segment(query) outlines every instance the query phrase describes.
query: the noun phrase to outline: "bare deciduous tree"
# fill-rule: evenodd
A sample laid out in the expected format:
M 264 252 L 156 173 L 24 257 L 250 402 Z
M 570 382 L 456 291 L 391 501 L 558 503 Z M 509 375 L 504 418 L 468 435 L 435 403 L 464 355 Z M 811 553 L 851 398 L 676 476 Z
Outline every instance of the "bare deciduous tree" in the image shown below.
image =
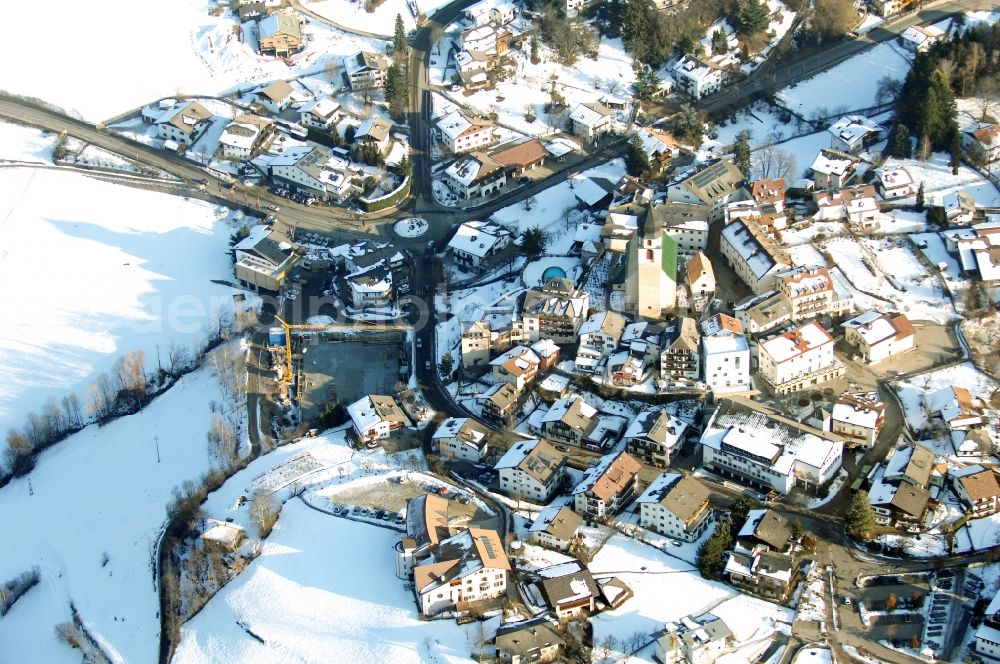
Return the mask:
M 249 509 L 251 518 L 253 522 L 258 528 L 259 536 L 264 539 L 269 535 L 280 513 L 281 505 L 277 498 L 269 491 L 258 489 L 253 495 L 251 499 Z
M 794 155 L 788 151 L 776 146 L 769 142 L 753 154 L 752 168 L 751 172 L 753 179 L 774 179 L 781 178 L 790 179 L 794 176 L 796 165 Z

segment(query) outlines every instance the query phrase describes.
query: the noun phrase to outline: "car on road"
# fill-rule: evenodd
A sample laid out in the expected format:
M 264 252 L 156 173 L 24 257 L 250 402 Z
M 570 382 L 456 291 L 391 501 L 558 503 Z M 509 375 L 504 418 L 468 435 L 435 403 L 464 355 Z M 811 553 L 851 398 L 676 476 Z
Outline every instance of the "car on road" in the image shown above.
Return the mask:
M 416 340 L 416 348 L 420 349 L 421 347 L 422 349 L 422 339 L 418 338 Z
M 267 209 L 273 212 L 277 212 L 280 211 L 280 207 L 272 204 L 267 206 Z
M 851 606 L 852 604 L 852 600 L 848 597 L 843 597 L 843 602 L 845 606 Z
M 427 371 L 431 371 L 431 363 L 428 359 L 428 361 L 425 361 L 425 370 Z
M 517 184 L 520 185 L 525 185 L 530 184 L 531 180 L 527 177 L 522 177 L 518 179 Z

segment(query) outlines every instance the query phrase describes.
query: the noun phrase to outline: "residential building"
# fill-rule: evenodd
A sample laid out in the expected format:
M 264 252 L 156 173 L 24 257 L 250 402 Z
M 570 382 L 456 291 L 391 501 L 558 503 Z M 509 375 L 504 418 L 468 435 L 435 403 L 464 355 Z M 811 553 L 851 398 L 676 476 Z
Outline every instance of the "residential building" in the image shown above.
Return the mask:
M 939 389 L 924 396 L 924 406 L 928 414 L 933 417 L 940 417 L 950 430 L 967 430 L 981 425 L 985 423 L 984 412 L 985 404 L 981 399 L 973 397 L 967 389 L 959 386 L 952 385 Z
M 488 322 L 484 321 L 476 321 L 463 324 L 461 339 L 462 368 L 467 368 L 487 364 L 490 360 L 492 344 L 492 331 Z
M 501 3 L 491 8 L 489 14 L 491 23 L 502 26 L 507 24 L 513 21 L 515 17 L 516 11 L 515 7 L 509 3 Z
M 579 346 L 574 367 L 581 371 L 592 372 L 597 371 L 602 362 L 618 348 L 620 338 L 627 323 L 626 319 L 619 313 L 608 310 L 593 313 L 579 328 Z
M 324 96 L 307 103 L 299 109 L 300 125 L 328 132 L 340 117 L 340 104 L 329 96 Z
M 1000 593 L 996 593 L 984 612 L 984 619 L 974 633 L 974 643 L 973 648 L 976 653 L 994 660 L 1000 659 Z
M 873 230 L 878 228 L 879 205 L 875 197 L 875 187 L 871 185 L 864 185 L 860 184 L 833 191 L 822 191 L 814 194 L 814 201 L 817 207 L 817 211 L 813 218 L 822 221 L 837 221 L 846 219 L 850 223 L 863 229 Z
M 572 344 L 577 342 L 579 330 L 589 313 L 589 293 L 577 290 L 571 280 L 563 278 L 553 278 L 540 288 L 529 289 L 525 294 L 521 314 L 522 337 L 531 342 L 547 337 L 558 344 Z
M 709 489 L 698 479 L 676 473 L 663 473 L 656 478 L 638 499 L 640 519 L 639 525 L 663 535 L 687 542 L 694 542 L 700 538 L 713 521 Z
M 700 251 L 704 251 L 707 247 L 709 228 L 708 220 L 711 216 L 711 209 L 708 205 L 699 204 L 672 202 L 652 202 L 647 208 L 647 214 L 652 220 L 655 228 L 659 228 L 676 242 L 679 252 L 690 254 Z
M 668 467 L 682 444 L 688 427 L 686 423 L 669 414 L 666 410 L 650 410 L 639 413 L 626 430 L 623 437 L 626 442 L 626 449 L 630 455 L 642 463 L 662 468 Z
M 777 288 L 779 275 L 791 267 L 791 260 L 785 249 L 770 236 L 761 225 L 752 220 L 736 220 L 722 227 L 720 245 L 721 253 L 740 279 L 757 295 Z
M 918 185 L 904 165 L 895 167 L 876 169 L 875 173 L 877 180 L 877 190 L 884 199 L 892 199 L 916 195 L 918 189 Z
M 445 420 L 439 425 L 432 438 L 434 446 L 443 457 L 459 459 L 476 463 L 482 460 L 488 451 L 488 441 L 489 431 L 482 425 L 471 418 L 458 418 L 452 417 Z
M 242 283 L 255 288 L 274 292 L 278 292 L 286 283 L 293 269 L 299 262 L 300 256 L 293 246 L 281 236 L 272 232 L 269 227 L 262 225 L 252 227 L 248 236 L 234 246 L 234 269 L 236 278 Z
M 513 177 L 520 176 L 543 165 L 547 154 L 544 144 L 539 139 L 527 139 L 500 146 L 490 151 L 490 157 L 510 172 Z
M 827 131 L 831 136 L 830 149 L 850 154 L 858 154 L 872 145 L 884 139 L 886 135 L 886 131 L 884 127 L 863 116 L 857 115 L 849 115 L 841 118 L 829 127 Z
M 677 621 L 666 623 L 663 635 L 657 638 L 654 653 L 655 659 L 663 664 L 711 664 L 734 645 L 735 639 L 731 630 L 724 621 L 711 614 L 704 614 L 697 617 L 689 616 Z
M 369 51 L 360 51 L 343 59 L 343 72 L 352 90 L 363 90 L 383 87 L 389 66 L 389 61 L 383 56 Z
M 854 178 L 860 161 L 856 156 L 839 151 L 828 149 L 821 149 L 810 168 L 815 185 L 815 191 L 832 190 L 838 190 L 847 186 Z
M 258 40 L 261 54 L 279 57 L 286 57 L 302 50 L 305 44 L 300 23 L 296 15 L 280 13 L 271 15 L 258 22 Z
M 250 114 L 239 114 L 224 129 L 219 139 L 223 158 L 235 161 L 247 161 L 253 158 L 266 147 L 273 135 L 274 120 Z
M 495 466 L 498 476 L 498 487 L 509 495 L 543 504 L 550 501 L 563 479 L 566 457 L 546 441 L 535 439 L 517 441 L 501 458 Z
M 796 486 L 814 490 L 832 481 L 842 465 L 843 442 L 839 436 L 818 430 L 774 412 L 762 405 L 745 399 L 726 398 L 720 400 L 717 408 L 710 418 L 701 437 L 703 466 L 717 473 L 768 491 L 773 490 L 785 496 Z
M 987 164 L 1000 158 L 1000 125 L 993 123 L 977 123 L 965 128 L 961 132 L 961 145 L 969 159 L 974 163 Z
M 877 469 L 868 493 L 869 502 L 875 514 L 876 523 L 915 532 L 921 529 L 931 498 L 929 488 L 932 475 L 936 472 L 934 466 L 934 452 L 920 445 L 904 445 L 892 451 L 885 464 Z
M 675 65 L 672 72 L 679 90 L 696 100 L 716 92 L 721 88 L 725 76 L 724 71 L 713 63 L 704 60 L 692 54 L 685 54 Z
M 494 384 L 505 382 L 514 386 L 518 393 L 522 393 L 529 383 L 534 381 L 538 373 L 540 362 L 538 355 L 528 346 L 515 346 L 490 362 Z
M 642 466 L 625 451 L 603 456 L 590 468 L 584 473 L 584 477 L 572 492 L 574 499 L 574 508 L 577 513 L 592 518 L 601 518 L 610 517 L 620 512 L 635 496 L 638 486 L 638 475 Z
M 587 613 L 593 613 L 597 608 L 597 601 L 601 595 L 600 589 L 588 569 L 580 561 L 574 560 L 540 570 L 541 581 L 537 584 L 542 595 L 558 619 L 581 616 Z
M 476 528 L 471 528 L 435 545 L 428 545 L 427 557 L 413 569 L 413 587 L 422 616 L 433 616 L 448 610 L 465 611 L 472 603 L 488 601 L 506 595 L 507 575 L 511 568 L 499 536 L 495 531 Z
M 237 12 L 240 23 L 242 23 L 267 16 L 268 12 L 265 3 L 261 0 L 254 0 L 250 1 L 242 0 L 238 3 Z
M 702 363 L 701 378 L 714 393 L 742 392 L 748 391 L 753 388 L 750 377 L 751 369 L 751 362 L 749 346 L 739 321 L 724 314 L 719 314 L 701 324 L 701 357 Z
M 736 587 L 742 590 L 780 603 L 785 601 L 797 585 L 801 572 L 801 566 L 793 557 L 783 554 L 764 552 L 749 556 L 738 552 L 734 552 L 729 555 L 723 575 Z
M 900 36 L 900 40 L 903 47 L 908 50 L 915 53 L 920 52 L 926 52 L 936 43 L 946 37 L 946 34 L 939 28 L 933 25 L 923 26 L 919 25 L 908 27 Z
M 574 135 L 589 141 L 594 141 L 612 129 L 613 111 L 600 103 L 581 103 L 574 108 L 569 117 L 572 123 Z
M 519 393 L 514 385 L 506 382 L 495 385 L 483 395 L 483 416 L 502 422 L 514 413 L 518 401 Z
M 179 144 L 187 146 L 192 145 L 210 124 L 213 116 L 203 105 L 196 101 L 185 103 L 178 103 L 158 117 L 155 122 L 157 129 L 157 137 L 164 140 L 171 140 Z
M 971 224 L 975 216 L 977 210 L 974 196 L 970 192 L 962 191 L 956 191 L 947 194 L 943 197 L 942 202 L 948 224 L 954 226 Z
M 822 315 L 839 316 L 849 312 L 853 305 L 853 299 L 840 297 L 828 270 L 824 267 L 795 268 L 783 275 L 778 283 L 781 293 L 788 303 L 790 319 L 796 321 L 812 318 Z
M 801 390 L 844 374 L 846 368 L 833 358 L 834 341 L 831 335 L 816 320 L 782 333 L 758 343 L 758 371 L 776 393 L 783 394 Z
M 596 408 L 587 403 L 583 396 L 574 394 L 554 402 L 542 419 L 542 430 L 546 438 L 559 443 L 566 443 L 578 446 L 582 445 L 583 440 L 596 424 L 598 412 Z
M 301 190 L 326 200 L 342 200 L 354 191 L 350 173 L 344 160 L 334 156 L 328 149 L 320 146 L 289 147 L 280 155 L 271 160 L 271 173 L 273 178 L 284 181 Z
M 751 199 L 746 200 L 737 200 L 726 203 L 722 211 L 725 226 L 738 219 L 755 222 L 770 234 L 783 229 L 787 226 L 788 216 L 783 206 L 780 210 L 772 203 L 759 203 Z
M 475 151 L 456 160 L 445 170 L 445 182 L 454 194 L 465 200 L 482 196 L 488 196 L 498 192 L 507 186 L 507 170 L 499 163 L 483 152 Z
M 699 171 L 681 182 L 669 185 L 667 189 L 667 200 L 677 202 L 709 205 L 709 222 L 722 219 L 724 206 L 731 201 L 745 199 L 747 195 L 743 187 L 743 174 L 730 160 L 723 159 Z
M 655 174 L 662 173 L 681 152 L 680 145 L 672 135 L 654 127 L 637 127 L 636 133 L 643 152 L 646 156 L 651 171 Z
M 769 206 L 779 213 L 784 211 L 787 185 L 785 178 L 779 178 L 775 179 L 760 179 L 753 182 L 751 186 L 751 198 L 759 208 L 765 208 Z
M 869 5 L 873 13 L 883 18 L 887 18 L 908 9 L 918 2 L 915 0 L 869 0 Z
M 238 524 L 214 519 L 206 519 L 207 529 L 200 534 L 199 538 L 207 549 L 216 553 L 226 554 L 236 552 L 245 539 L 245 529 Z
M 687 275 L 687 286 L 691 295 L 695 297 L 711 296 L 715 293 L 716 283 L 713 266 L 707 256 L 699 250 L 687 263 L 686 269 Z
M 373 116 L 363 121 L 356 130 L 353 142 L 356 147 L 369 146 L 373 146 L 382 156 L 386 155 L 391 147 L 391 134 L 392 126 L 389 122 L 378 116 Z
M 582 524 L 583 518 L 569 507 L 550 506 L 542 509 L 535 520 L 529 528 L 529 538 L 536 544 L 552 549 L 564 552 L 568 551 L 572 542 L 576 539 L 578 530 Z
M 625 289 L 626 310 L 633 314 L 635 318 L 653 321 L 661 320 L 665 312 L 672 311 L 676 304 L 677 259 L 678 250 L 676 240 L 660 228 L 652 214 L 643 215 L 636 235 L 629 244 Z
M 467 221 L 460 225 L 448 244 L 448 249 L 451 253 L 456 264 L 461 267 L 480 271 L 484 266 L 483 261 L 501 251 L 509 245 L 511 237 L 510 232 L 505 228 L 490 221 Z
M 367 395 L 347 407 L 347 411 L 352 423 L 354 434 L 363 442 L 371 442 L 389 437 L 390 432 L 409 425 L 409 421 L 393 397 L 382 395 Z
M 979 518 L 995 514 L 1000 506 L 1000 485 L 995 471 L 978 465 L 974 465 L 966 468 L 949 470 L 949 477 L 952 481 L 953 489 L 966 508 L 967 514 L 973 518 Z
M 791 304 L 787 297 L 777 291 L 771 290 L 759 295 L 751 296 L 738 303 L 734 309 L 734 315 L 741 324 L 746 332 L 751 335 L 760 335 L 780 327 L 791 321 Z
M 881 400 L 877 392 L 844 392 L 833 406 L 831 414 L 831 432 L 843 437 L 849 447 L 873 448 L 876 440 L 884 424 L 886 405 Z
M 787 551 L 792 537 L 792 529 L 787 518 L 771 509 L 753 509 L 748 512 L 746 521 L 736 536 L 737 548 L 749 553 L 764 551 L 782 553 Z
M 665 331 L 663 336 L 664 344 L 660 357 L 660 371 L 661 379 L 673 383 L 687 381 L 697 381 L 700 377 L 700 335 L 697 323 L 693 318 L 679 315 Z
M 287 81 L 279 79 L 271 83 L 256 90 L 254 94 L 254 102 L 265 108 L 268 111 L 276 115 L 289 107 L 294 98 L 294 89 Z
M 518 664 L 555 662 L 559 658 L 564 644 L 563 637 L 558 627 L 547 618 L 543 616 L 522 622 L 502 624 L 497 630 L 494 641 L 497 657 L 501 664 Z
M 843 323 L 846 341 L 857 348 L 860 356 L 867 364 L 876 364 L 893 356 L 916 348 L 914 327 L 904 314 L 891 314 L 869 311 L 861 314 Z
M 437 124 L 445 149 L 454 154 L 468 152 L 494 143 L 494 125 L 489 121 L 471 118 L 461 111 L 457 109 L 438 119 Z
M 392 270 L 385 263 L 381 263 L 346 276 L 346 281 L 351 297 L 351 307 L 358 312 L 371 309 L 387 309 L 392 307 L 395 293 Z

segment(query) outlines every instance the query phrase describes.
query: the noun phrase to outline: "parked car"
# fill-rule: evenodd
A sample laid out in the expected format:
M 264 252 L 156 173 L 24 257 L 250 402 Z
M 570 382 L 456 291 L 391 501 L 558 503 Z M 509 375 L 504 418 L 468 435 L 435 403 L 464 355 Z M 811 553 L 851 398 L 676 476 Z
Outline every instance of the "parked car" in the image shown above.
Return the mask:
M 272 204 L 273 205 L 268 205 L 267 209 L 271 210 L 272 212 L 276 212 L 280 211 L 280 207 L 277 206 Z
M 416 340 L 416 348 L 420 349 L 421 347 L 422 349 L 422 339 L 419 338 L 419 336 Z

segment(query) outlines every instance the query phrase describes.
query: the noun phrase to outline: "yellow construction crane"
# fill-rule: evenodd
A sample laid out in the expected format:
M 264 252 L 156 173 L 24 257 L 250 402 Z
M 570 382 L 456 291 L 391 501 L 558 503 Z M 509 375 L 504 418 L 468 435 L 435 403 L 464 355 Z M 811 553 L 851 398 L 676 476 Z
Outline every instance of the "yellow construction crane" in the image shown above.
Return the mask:
M 340 323 L 316 325 L 304 324 L 289 324 L 276 315 L 275 320 L 280 324 L 284 331 L 285 339 L 285 358 L 286 368 L 281 382 L 292 383 L 292 351 L 291 330 L 316 331 L 407 331 L 413 328 L 408 325 L 376 324 L 363 323 L 351 324 Z

